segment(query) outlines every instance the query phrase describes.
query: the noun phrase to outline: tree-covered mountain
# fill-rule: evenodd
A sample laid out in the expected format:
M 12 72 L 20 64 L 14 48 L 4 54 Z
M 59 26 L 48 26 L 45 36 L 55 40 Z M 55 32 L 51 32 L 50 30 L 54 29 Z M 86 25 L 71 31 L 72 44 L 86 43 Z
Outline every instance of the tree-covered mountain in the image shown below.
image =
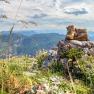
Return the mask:
M 48 50 L 54 47 L 56 47 L 57 42 L 62 39 L 64 39 L 64 35 L 60 35 L 55 33 L 50 33 L 46 34 L 36 34 L 29 37 L 25 37 L 22 41 L 20 45 L 22 45 L 17 48 L 17 53 L 20 54 L 28 54 L 32 55 L 33 54 L 37 51 L 41 49 L 45 49 Z
M 44 49 L 48 50 L 54 47 L 56 47 L 58 41 L 64 39 L 65 37 L 65 35 L 56 33 L 38 33 L 34 31 L 33 32 L 27 31 L 29 32 L 24 31 L 20 32 L 16 32 L 12 33 L 11 37 L 10 38 L 10 43 L 8 42 L 9 40 L 9 33 L 7 32 L 3 32 L 0 36 L 0 51 L 2 55 L 2 51 L 4 54 L 8 48 L 8 45 L 10 49 L 10 53 L 16 55 L 21 55 L 25 54 L 29 55 L 33 55 L 38 51 L 42 49 Z M 94 37 L 94 33 L 92 32 L 90 32 L 88 33 L 89 37 L 90 40 L 94 40 L 93 35 Z
M 1 39 L 0 43 L 1 42 L 0 44 L 2 44 L 1 49 L 5 50 L 6 49 L 8 48 L 8 45 L 10 49 L 12 54 L 21 55 L 26 54 L 30 55 L 34 55 L 38 50 L 44 49 L 48 50 L 54 47 L 56 47 L 57 42 L 62 39 L 64 39 L 65 36 L 60 34 L 54 33 L 47 33 L 43 34 L 45 33 L 38 34 L 34 33 L 29 36 L 26 35 L 22 33 L 16 33 L 18 32 L 14 33 L 13 33 L 10 38 L 10 44 L 9 41 L 9 35 L 8 33 L 4 33 L 1 35 Z

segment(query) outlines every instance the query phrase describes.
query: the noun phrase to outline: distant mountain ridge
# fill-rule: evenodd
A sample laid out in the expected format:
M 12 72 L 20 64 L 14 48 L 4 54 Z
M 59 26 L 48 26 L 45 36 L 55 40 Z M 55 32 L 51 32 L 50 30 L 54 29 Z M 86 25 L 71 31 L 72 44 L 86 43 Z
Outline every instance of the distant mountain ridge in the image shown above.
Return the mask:
M 12 51 L 11 53 L 17 55 L 21 55 L 25 54 L 29 55 L 33 55 L 38 51 L 43 49 L 48 50 L 54 47 L 56 47 L 57 44 L 59 40 L 64 39 L 65 36 L 60 34 L 54 33 L 40 33 L 42 34 L 34 33 L 33 31 L 33 33 L 29 35 L 25 35 L 26 32 L 22 33 L 24 32 L 17 33 L 16 31 L 16 33 L 12 33 L 11 38 L 11 43 L 10 47 Z M 1 39 L 1 43 L 2 45 L 6 43 L 8 44 L 9 34 L 4 32 L 2 35 Z M 1 49 L 5 47 L 3 45 Z
M 42 33 L 41 31 L 41 33 L 34 31 L 19 31 L 21 32 L 16 31 L 18 32 L 13 32 L 11 36 L 11 43 L 10 47 L 12 51 L 11 53 L 15 55 L 21 55 L 25 54 L 29 55 L 33 55 L 38 51 L 43 49 L 48 50 L 52 48 L 56 47 L 57 44 L 59 40 L 64 40 L 65 36 L 64 34 L 52 33 Z M 5 47 L 6 48 L 8 44 L 9 36 L 9 32 L 5 31 L 0 35 L 1 37 L 0 36 L 0 41 L 1 47 L 0 45 L 0 50 L 1 52 L 3 48 L 3 51 Z M 94 32 L 88 32 L 89 38 L 90 40 L 94 40 Z
M 93 41 L 94 41 L 94 32 L 92 31 L 93 32 L 88 32 L 89 39 Z
M 50 33 L 46 34 L 37 34 L 30 36 L 32 37 L 24 38 L 24 40 L 22 42 L 21 47 L 19 47 L 20 51 L 23 53 L 27 53 L 31 54 L 36 52 L 36 51 L 44 49 L 48 50 L 54 47 L 56 47 L 57 44 L 59 40 L 64 39 L 65 36 L 64 35 L 60 35 L 55 33 Z

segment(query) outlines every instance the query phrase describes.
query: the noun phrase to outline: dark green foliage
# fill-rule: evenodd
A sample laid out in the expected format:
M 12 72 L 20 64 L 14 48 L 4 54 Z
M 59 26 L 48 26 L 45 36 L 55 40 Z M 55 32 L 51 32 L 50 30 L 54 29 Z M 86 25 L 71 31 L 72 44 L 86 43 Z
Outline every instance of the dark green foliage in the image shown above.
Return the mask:
M 65 92 L 69 90 L 71 91 L 72 89 L 71 85 L 69 84 L 71 83 L 67 84 L 66 82 L 65 80 L 65 82 L 61 82 L 61 85 L 60 83 L 59 88 L 62 88 L 64 91 Z
M 63 52 L 62 53 L 62 57 L 70 59 L 79 58 L 81 58 L 83 54 L 83 51 L 80 49 L 76 48 L 72 48 Z
M 10 66 L 9 67 L 10 73 L 18 75 L 21 75 L 23 71 L 23 69 L 21 65 L 20 64 L 12 63 L 8 65 Z
M 48 56 L 48 53 L 45 51 L 39 51 L 36 56 L 38 67 L 39 68 L 41 68 L 43 64 L 43 63 Z
M 49 67 L 53 74 L 54 73 L 63 72 L 63 64 L 59 62 L 55 61 L 52 61 L 50 65 L 49 66 Z

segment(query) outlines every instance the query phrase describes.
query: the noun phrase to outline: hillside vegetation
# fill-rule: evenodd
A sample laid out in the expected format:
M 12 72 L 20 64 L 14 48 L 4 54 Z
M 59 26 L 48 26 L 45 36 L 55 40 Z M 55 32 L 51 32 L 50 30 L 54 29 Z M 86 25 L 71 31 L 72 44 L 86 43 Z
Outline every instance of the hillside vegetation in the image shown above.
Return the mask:
M 47 51 L 43 51 L 45 50 L 38 52 L 35 57 L 24 56 L 18 57 L 12 57 L 8 59 L 1 59 L 0 62 L 0 94 L 94 94 L 94 63 L 94 57 L 92 56 L 83 56 L 79 58 L 77 58 L 77 62 L 79 63 L 74 64 L 73 72 L 70 70 L 69 70 L 69 74 L 67 73 L 65 73 L 64 65 L 63 64 L 56 61 L 52 60 L 49 62 L 48 66 L 45 66 L 45 60 L 47 60 L 48 55 Z M 76 54 L 75 53 L 71 55 L 70 56 L 71 51 L 68 53 L 67 53 L 70 58 L 72 58 L 70 57 Z M 69 69 L 70 69 L 71 65 L 71 61 L 69 61 Z M 80 52 L 75 52 L 78 53 L 78 54 L 75 55 L 79 55 L 79 53 Z M 80 54 L 82 54 L 81 52 Z

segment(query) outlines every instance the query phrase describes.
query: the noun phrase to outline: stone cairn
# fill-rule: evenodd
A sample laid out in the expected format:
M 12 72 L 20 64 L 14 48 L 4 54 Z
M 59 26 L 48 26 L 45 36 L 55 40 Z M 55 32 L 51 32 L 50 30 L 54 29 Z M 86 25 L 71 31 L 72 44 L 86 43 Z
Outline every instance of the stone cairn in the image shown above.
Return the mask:
M 65 39 L 66 40 L 60 40 L 57 45 L 58 48 L 57 55 L 60 60 L 61 54 L 60 53 L 64 51 L 68 50 L 72 48 L 81 48 L 85 54 L 86 55 L 94 55 L 94 42 L 93 41 L 89 41 L 88 36 L 86 29 L 78 29 L 73 26 L 75 25 L 69 25 L 67 28 L 67 33 Z

